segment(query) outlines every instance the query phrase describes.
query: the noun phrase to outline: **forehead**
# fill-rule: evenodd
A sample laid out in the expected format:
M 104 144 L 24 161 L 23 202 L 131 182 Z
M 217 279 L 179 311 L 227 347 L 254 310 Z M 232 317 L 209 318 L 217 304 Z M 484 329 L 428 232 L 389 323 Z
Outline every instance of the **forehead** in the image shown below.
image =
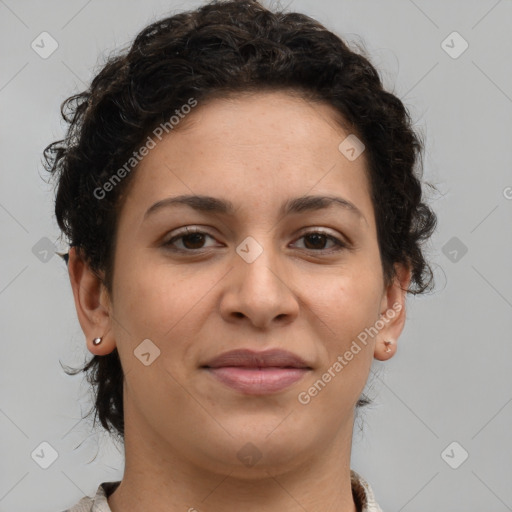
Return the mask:
M 365 154 L 351 161 L 340 150 L 340 145 L 351 133 L 339 124 L 340 115 L 329 104 L 309 101 L 295 94 L 280 91 L 239 95 L 235 97 L 215 99 L 198 105 L 177 124 L 174 130 L 164 136 L 138 165 L 130 187 L 129 197 L 132 203 L 147 207 L 167 196 L 191 193 L 229 198 L 240 207 L 249 194 L 268 199 L 286 196 L 297 196 L 338 191 L 368 213 L 372 210 L 368 189 Z

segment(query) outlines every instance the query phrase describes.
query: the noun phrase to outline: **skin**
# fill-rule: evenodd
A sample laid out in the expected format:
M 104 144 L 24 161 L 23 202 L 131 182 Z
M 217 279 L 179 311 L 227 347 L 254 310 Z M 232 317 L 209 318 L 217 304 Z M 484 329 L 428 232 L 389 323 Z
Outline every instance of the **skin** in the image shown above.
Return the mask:
M 386 287 L 383 277 L 373 209 L 365 169 L 365 153 L 351 162 L 337 148 L 349 133 L 336 120 L 335 111 L 328 104 L 312 103 L 288 91 L 259 93 L 200 104 L 141 161 L 128 188 L 118 221 L 112 296 L 74 250 L 70 251 L 69 270 L 78 317 L 91 353 L 105 355 L 117 347 L 124 371 L 125 473 L 119 488 L 107 499 L 113 512 L 137 510 L 280 511 L 356 512 L 350 485 L 350 457 L 355 405 L 365 385 L 373 359 L 386 360 L 393 356 L 405 319 L 405 292 L 412 277 L 408 268 L 397 266 L 397 279 Z M 265 396 L 248 396 L 229 388 L 199 368 L 208 359 L 233 348 L 285 348 L 304 358 L 313 369 L 301 380 L 283 391 Z M 400 310 L 306 406 L 298 402 L 297 395 L 311 387 L 364 330 L 399 304 Z M 161 199 L 182 194 L 201 194 L 232 201 L 236 209 L 232 216 L 197 211 L 187 206 L 163 208 L 144 219 L 145 210 Z M 362 217 L 338 206 L 284 216 L 279 211 L 285 200 L 306 195 L 335 195 L 355 204 Z M 254 262 L 248 264 L 235 250 L 248 235 L 254 238 L 264 250 Z M 133 353 L 144 339 L 149 339 L 160 349 L 160 356 L 146 367 Z M 165 243 L 187 225 L 208 234 L 202 239 L 180 238 L 173 245 L 190 253 L 173 252 Z M 236 455 L 249 442 L 262 457 L 249 468 Z M 320 230 L 348 244 L 338 252 L 329 238 L 303 237 Z M 103 342 L 96 348 L 91 339 L 103 335 Z M 394 340 L 387 353 L 384 340 Z

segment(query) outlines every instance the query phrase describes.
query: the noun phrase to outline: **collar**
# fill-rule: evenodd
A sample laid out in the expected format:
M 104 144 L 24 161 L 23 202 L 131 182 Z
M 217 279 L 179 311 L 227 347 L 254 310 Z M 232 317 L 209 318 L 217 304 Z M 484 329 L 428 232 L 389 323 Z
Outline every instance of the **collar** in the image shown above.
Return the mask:
M 376 502 L 375 499 L 374 494 L 368 482 L 355 471 L 351 469 L 351 483 L 354 500 L 356 504 L 357 512 L 382 512 L 382 510 Z

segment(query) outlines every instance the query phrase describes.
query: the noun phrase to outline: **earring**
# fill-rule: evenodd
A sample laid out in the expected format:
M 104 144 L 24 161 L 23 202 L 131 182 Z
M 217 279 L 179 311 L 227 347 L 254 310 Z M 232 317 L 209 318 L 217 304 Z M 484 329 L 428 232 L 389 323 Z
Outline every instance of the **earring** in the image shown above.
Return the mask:
M 98 337 L 93 339 L 93 343 L 95 346 L 99 345 L 102 341 L 102 337 Z
M 384 345 L 386 346 L 385 352 L 388 353 L 392 351 L 392 348 L 391 350 L 390 345 L 392 345 L 393 341 L 389 340 L 390 341 L 386 340 L 388 341 L 384 341 Z

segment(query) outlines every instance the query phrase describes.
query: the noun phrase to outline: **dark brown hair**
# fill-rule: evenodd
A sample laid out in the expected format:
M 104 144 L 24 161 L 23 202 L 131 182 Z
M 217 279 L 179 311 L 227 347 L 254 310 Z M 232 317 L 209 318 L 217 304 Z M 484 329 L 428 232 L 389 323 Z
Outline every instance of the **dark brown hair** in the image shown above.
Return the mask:
M 45 167 L 56 180 L 55 214 L 59 225 L 69 244 L 77 248 L 111 293 L 117 216 L 122 205 L 123 194 L 135 171 L 98 199 L 97 192 L 130 158 L 157 126 L 165 122 L 193 97 L 201 104 L 216 97 L 262 90 L 286 90 L 299 93 L 308 100 L 326 102 L 336 110 L 341 119 L 364 144 L 383 271 L 387 283 L 392 281 L 395 263 L 405 263 L 413 270 L 409 293 L 418 294 L 433 288 L 433 274 L 423 255 L 422 242 L 430 237 L 436 227 L 436 215 L 427 205 L 422 194 L 421 141 L 413 129 L 408 111 L 397 97 L 384 90 L 378 73 L 365 56 L 350 49 L 344 41 L 313 19 L 303 14 L 269 10 L 255 0 L 212 1 L 195 10 L 181 13 L 154 22 L 139 33 L 130 47 L 109 58 L 86 90 L 67 99 L 61 106 L 62 116 L 69 125 L 65 138 L 48 145 L 44 151 Z M 104 428 L 124 438 L 123 397 L 123 372 L 116 348 L 108 355 L 94 357 L 81 369 L 95 390 L 95 412 Z M 364 396 L 357 401 L 359 406 L 369 402 Z

